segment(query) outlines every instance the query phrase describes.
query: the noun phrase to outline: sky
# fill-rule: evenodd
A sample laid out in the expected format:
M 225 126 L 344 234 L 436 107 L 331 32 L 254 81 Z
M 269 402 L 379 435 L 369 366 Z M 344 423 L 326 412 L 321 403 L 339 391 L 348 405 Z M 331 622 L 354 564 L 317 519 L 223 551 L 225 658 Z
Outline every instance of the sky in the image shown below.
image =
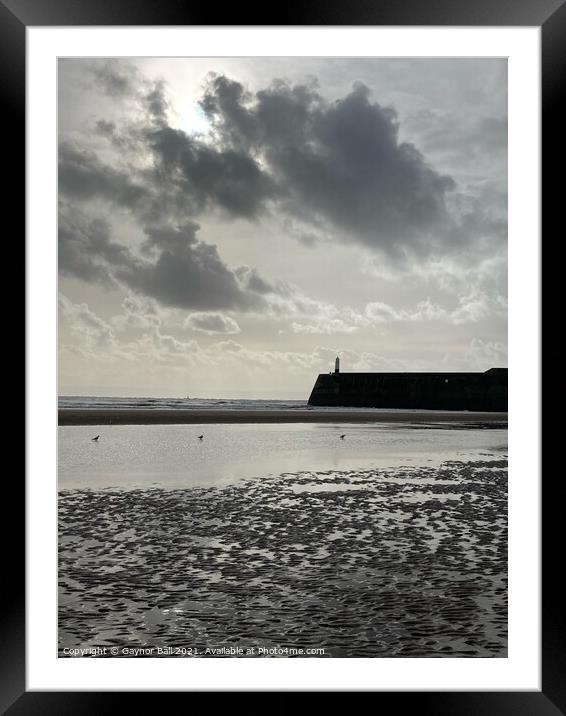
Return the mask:
M 76 395 L 307 399 L 317 374 L 331 371 L 339 354 L 342 371 L 472 371 L 507 366 L 507 65 L 505 59 L 359 58 L 150 58 L 58 60 L 58 130 L 59 394 Z

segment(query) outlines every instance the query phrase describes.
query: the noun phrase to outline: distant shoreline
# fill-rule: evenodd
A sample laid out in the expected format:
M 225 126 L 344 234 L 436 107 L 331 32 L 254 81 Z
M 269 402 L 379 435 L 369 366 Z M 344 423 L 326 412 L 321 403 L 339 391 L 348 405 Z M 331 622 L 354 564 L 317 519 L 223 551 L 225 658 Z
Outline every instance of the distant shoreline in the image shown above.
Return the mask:
M 129 409 L 59 408 L 58 413 L 58 422 L 59 426 L 82 425 L 197 424 L 218 423 L 390 423 L 503 423 L 507 424 L 508 413 L 500 412 L 396 411 L 348 410 L 237 410 L 205 409 L 199 410 L 165 409 Z

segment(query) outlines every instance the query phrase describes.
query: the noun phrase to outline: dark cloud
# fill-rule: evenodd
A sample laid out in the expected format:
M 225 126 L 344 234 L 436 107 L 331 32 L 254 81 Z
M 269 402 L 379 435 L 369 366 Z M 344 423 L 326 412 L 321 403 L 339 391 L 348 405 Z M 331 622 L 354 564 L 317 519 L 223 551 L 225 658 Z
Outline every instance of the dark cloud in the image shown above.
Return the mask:
M 265 210 L 267 202 L 278 194 L 272 178 L 262 170 L 253 154 L 230 147 L 218 148 L 169 125 L 166 86 L 163 81 L 150 82 L 138 74 L 132 66 L 103 63 L 94 65 L 92 73 L 102 91 L 114 97 L 121 95 L 135 99 L 146 118 L 145 126 L 133 125 L 125 132 L 117 133 L 114 123 L 101 119 L 95 124 L 98 134 L 105 136 L 118 148 L 131 150 L 135 147 L 154 159 L 154 169 L 137 178 L 144 183 L 145 192 L 156 197 L 152 207 L 145 210 L 144 221 L 159 221 L 166 215 L 185 216 L 209 210 L 220 210 L 233 217 L 254 219 Z M 85 174 L 102 176 L 104 196 L 132 210 L 133 204 L 124 202 L 122 193 L 105 191 L 112 180 L 117 180 L 116 171 L 103 166 L 94 155 L 88 156 L 67 144 L 60 148 L 61 175 L 60 188 L 63 192 L 76 195 L 82 189 L 82 198 L 87 198 L 88 191 L 101 193 L 101 187 L 93 179 L 87 184 Z M 236 104 L 248 95 L 241 89 L 240 95 L 234 98 Z M 79 188 L 74 187 L 75 174 L 79 174 Z M 65 180 L 72 169 L 73 173 L 69 182 Z M 75 159 L 71 168 L 67 166 L 70 160 Z M 160 211 L 164 199 L 166 206 Z M 83 165 L 82 173 L 77 165 Z
M 357 240 L 395 255 L 407 251 L 428 253 L 453 236 L 451 219 L 445 204 L 446 193 L 456 188 L 453 179 L 436 173 L 413 144 L 398 142 L 398 117 L 392 108 L 383 107 L 371 99 L 369 89 L 359 82 L 344 99 L 329 104 L 322 98 L 315 84 L 292 86 L 280 80 L 251 97 L 238 83 L 221 76 L 212 76 L 207 85 L 201 106 L 213 124 L 223 146 L 239 150 L 246 149 L 252 156 L 261 156 L 276 183 L 281 207 L 286 211 L 306 221 L 326 223 L 334 227 L 345 240 Z
M 93 200 L 103 200 L 131 212 L 143 224 L 157 224 L 170 219 L 182 220 L 198 211 L 194 197 L 179 190 L 174 181 L 165 180 L 161 172 L 149 168 L 139 169 L 133 165 L 117 168 L 103 161 L 92 151 L 82 149 L 69 142 L 60 142 L 58 175 L 60 195 L 74 202 L 80 201 L 87 204 Z M 120 151 L 136 149 L 140 150 L 139 140 L 131 135 L 118 135 L 112 123 L 99 124 L 96 132 L 107 136 Z M 147 146 L 141 145 L 142 150 L 147 154 Z
M 266 202 L 277 194 L 273 179 L 263 172 L 254 159 L 233 150 L 218 151 L 178 130 L 164 126 L 147 132 L 147 144 L 140 146 L 146 155 L 150 151 L 156 159 L 153 168 L 141 170 L 131 166 L 126 169 L 117 169 L 100 160 L 94 152 L 81 149 L 68 142 L 61 142 L 59 149 L 59 190 L 64 196 L 85 201 L 95 198 L 100 198 L 131 210 L 141 218 L 142 222 L 158 222 L 165 218 L 182 218 L 201 213 L 207 209 L 219 210 L 235 218 L 253 219 L 266 210 Z M 137 138 L 116 134 L 114 124 L 99 121 L 96 127 L 98 133 L 109 138 L 119 149 L 134 148 Z
M 94 133 L 97 135 L 106 139 L 122 154 L 129 151 L 135 155 L 140 150 L 145 153 L 145 146 L 140 141 L 140 137 L 130 130 L 125 132 L 119 131 L 115 122 L 102 119 L 98 119 L 94 126 Z M 78 151 L 74 146 L 67 141 L 67 146 Z
M 117 280 L 129 288 L 171 306 L 198 310 L 261 309 L 270 294 L 289 296 L 289 288 L 269 282 L 248 265 L 232 269 L 223 262 L 216 247 L 197 239 L 198 225 L 192 220 L 204 212 L 217 210 L 232 217 L 253 220 L 273 209 L 307 245 L 330 239 L 361 243 L 398 260 L 465 253 L 472 244 L 487 250 L 492 237 L 505 235 L 505 218 L 474 204 L 451 214 L 446 201 L 456 187 L 452 179 L 435 171 L 413 144 L 399 141 L 399 121 L 395 110 L 375 102 L 366 86 L 358 82 L 343 99 L 330 103 L 321 96 L 315 80 L 300 86 L 276 79 L 266 88 L 251 94 L 241 84 L 221 75 L 211 75 L 204 89 L 201 105 L 213 127 L 208 137 L 190 135 L 169 125 L 166 88 L 163 82 L 149 82 L 130 69 L 100 64 L 92 72 L 106 93 L 135 99 L 141 112 L 131 124 L 100 119 L 96 124 L 97 135 L 106 137 L 114 148 L 113 154 L 97 154 L 66 141 L 59 146 L 59 185 L 61 196 L 73 205 L 101 200 L 130 211 L 144 233 L 138 254 L 111 239 L 109 224 L 79 221 L 68 212 L 60 223 L 60 258 L 62 271 L 93 281 Z M 484 128 L 495 147 L 503 142 L 505 126 L 489 121 Z M 100 157 L 113 157 L 112 165 Z
M 101 119 L 96 122 L 96 130 L 100 135 L 108 137 L 113 137 L 114 133 L 116 127 L 114 122 Z
M 247 109 L 247 105 L 253 100 L 253 96 L 239 83 L 221 75 L 210 74 L 200 105 L 207 116 L 213 118 L 223 137 L 233 146 L 238 146 L 247 151 L 252 143 L 257 137 L 257 121 L 252 112 Z
M 157 223 L 174 216 L 178 221 L 217 209 L 232 217 L 253 220 L 271 209 L 339 240 L 360 242 L 399 259 L 415 253 L 421 257 L 458 249 L 471 238 L 447 209 L 446 197 L 456 187 L 452 179 L 435 171 L 413 144 L 399 141 L 399 124 L 395 109 L 374 102 L 367 87 L 357 82 L 346 97 L 330 104 L 320 94 L 315 81 L 299 86 L 275 79 L 270 86 L 253 94 L 241 84 L 221 75 L 210 75 L 200 104 L 214 128 L 211 138 L 190 135 L 169 125 L 164 83 L 140 81 L 137 97 L 145 111 L 147 127 L 133 129 L 141 150 L 153 158 L 153 168 L 128 174 L 104 165 L 98 158 L 65 144 L 61 148 L 60 187 L 63 193 L 83 199 L 98 195 L 142 214 L 141 223 Z M 104 65 L 97 76 L 117 89 L 127 82 L 122 76 L 115 77 Z M 96 128 L 116 143 L 115 127 L 101 119 Z M 301 235 L 314 236 L 311 231 L 303 230 Z M 492 127 L 492 133 L 500 132 L 500 127 Z M 120 140 L 125 147 L 124 132 Z
M 252 219 L 264 211 L 266 201 L 277 196 L 277 190 L 271 177 L 262 170 L 254 157 L 231 148 L 218 149 L 177 129 L 164 127 L 149 134 L 149 143 L 156 159 L 156 171 L 162 181 L 166 181 L 176 187 L 198 212 L 207 209 L 220 209 L 232 216 Z
M 165 119 L 169 105 L 165 93 L 166 88 L 164 80 L 150 80 L 146 77 L 133 65 L 127 62 L 118 62 L 111 60 L 94 60 L 90 66 L 90 74 L 94 81 L 95 87 L 104 94 L 115 100 L 124 99 L 132 100 L 139 103 L 140 108 L 144 109 L 151 118 L 159 122 Z
M 87 219 L 77 211 L 66 212 L 60 210 L 58 225 L 58 261 L 61 274 L 74 276 L 92 282 L 108 283 L 112 281 L 112 271 L 108 267 L 122 267 L 127 266 L 131 263 L 132 257 L 126 248 L 111 240 L 110 227 L 107 221 L 103 219 Z
M 216 247 L 198 240 L 196 236 L 199 227 L 193 221 L 179 227 L 145 227 L 146 239 L 143 248 L 154 260 L 136 262 L 119 270 L 116 275 L 131 288 L 156 299 L 163 304 L 182 308 L 209 309 L 235 308 L 244 309 L 259 307 L 261 300 L 242 286 L 236 274 L 221 260 Z
M 160 125 L 165 125 L 167 120 L 167 112 L 169 105 L 165 95 L 165 85 L 163 81 L 157 81 L 154 85 L 144 96 L 143 101 L 151 117 Z
M 79 149 L 68 142 L 62 142 L 59 147 L 59 165 L 58 170 L 59 192 L 71 198 L 85 200 L 100 198 L 114 202 L 130 209 L 140 206 L 150 198 L 149 190 L 140 183 L 132 180 L 131 173 L 113 168 L 99 160 L 93 152 Z M 109 132 L 108 123 L 101 128 Z
M 138 293 L 155 299 L 164 305 L 205 311 L 220 309 L 259 310 L 265 307 L 265 294 L 279 291 L 262 278 L 257 271 L 246 267 L 246 271 L 230 269 L 221 259 L 215 246 L 197 239 L 198 224 L 191 222 L 175 227 L 167 225 L 145 227 L 139 255 L 112 239 L 109 224 L 103 219 L 89 219 L 75 210 L 70 212 L 62 207 L 59 220 L 59 265 L 62 274 L 74 276 L 91 282 L 106 283 L 118 283 Z
M 91 69 L 91 73 L 97 86 L 106 94 L 111 97 L 116 98 L 130 95 L 134 95 L 138 92 L 141 79 L 138 72 L 132 65 L 125 63 L 117 63 L 110 60 L 104 60 L 93 63 Z

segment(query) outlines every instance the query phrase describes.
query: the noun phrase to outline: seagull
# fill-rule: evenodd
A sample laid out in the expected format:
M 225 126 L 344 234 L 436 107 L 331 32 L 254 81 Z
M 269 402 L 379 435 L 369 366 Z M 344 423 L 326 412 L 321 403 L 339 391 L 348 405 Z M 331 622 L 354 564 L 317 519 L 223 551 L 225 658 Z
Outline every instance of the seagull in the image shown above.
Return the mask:
M 90 440 L 94 441 L 98 441 L 100 436 L 101 435 L 98 435 L 94 437 Z
M 198 438 L 200 440 L 202 440 L 204 437 L 204 435 L 199 435 Z
M 344 434 L 340 435 L 340 439 L 344 439 L 346 436 L 347 435 Z

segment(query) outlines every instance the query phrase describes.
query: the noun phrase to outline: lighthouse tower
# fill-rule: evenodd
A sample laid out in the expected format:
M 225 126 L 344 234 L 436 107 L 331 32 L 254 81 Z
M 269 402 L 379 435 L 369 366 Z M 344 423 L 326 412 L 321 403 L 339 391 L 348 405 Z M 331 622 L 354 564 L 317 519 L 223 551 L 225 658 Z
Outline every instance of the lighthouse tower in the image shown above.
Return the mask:
M 340 360 L 338 356 L 337 355 L 335 362 L 335 374 L 339 374 L 340 372 Z

